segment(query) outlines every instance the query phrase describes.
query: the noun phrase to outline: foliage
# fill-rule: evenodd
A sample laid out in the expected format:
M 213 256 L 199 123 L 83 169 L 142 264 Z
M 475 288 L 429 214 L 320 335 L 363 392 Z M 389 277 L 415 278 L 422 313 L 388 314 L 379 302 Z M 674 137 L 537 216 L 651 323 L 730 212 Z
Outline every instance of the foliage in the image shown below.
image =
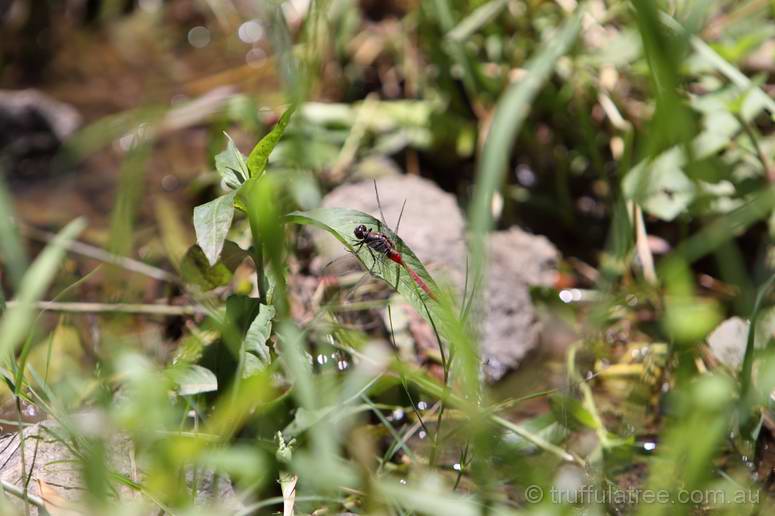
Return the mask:
M 107 236 L 77 217 L 38 250 L 24 243 L 37 231 L 14 218 L 13 195 L 0 183 L 0 352 L 11 417 L 24 443 L 23 406 L 30 406 L 55 423 L 48 431 L 70 454 L 87 486 L 81 510 L 180 513 L 199 510 L 238 514 L 343 512 L 385 514 L 515 514 L 525 512 L 696 513 L 772 510 L 769 448 L 775 446 L 772 395 L 775 378 L 772 327 L 775 140 L 771 69 L 760 57 L 771 50 L 773 9 L 764 2 L 543 2 L 505 0 L 358 2 L 263 3 L 255 9 L 214 1 L 192 7 L 207 26 L 210 59 L 230 69 L 185 85 L 206 95 L 171 107 L 151 103 L 95 119 L 64 144 L 59 158 L 86 162 L 115 141 L 123 160 Z M 533 292 L 546 327 L 573 333 L 576 341 L 553 354 L 543 349 L 497 386 L 483 383 L 479 356 L 490 231 L 516 225 L 547 236 L 564 252 L 557 288 Z M 365 212 L 319 206 L 323 192 L 343 182 L 370 179 L 398 168 L 424 175 L 453 191 L 468 214 L 468 276 L 463 292 L 436 279 L 400 237 Z M 143 203 L 160 151 L 175 132 L 206 137 L 210 172 L 188 179 L 178 200 Z M 328 232 L 381 286 L 350 290 L 313 267 L 310 233 Z M 141 4 L 123 23 L 105 8 L 100 23 L 115 41 L 148 33 L 195 46 L 191 31 L 159 16 L 174 7 Z M 748 331 L 733 346 L 742 365 L 726 364 L 705 341 L 721 320 L 741 316 Z M 395 243 L 407 269 L 356 243 L 354 228 L 377 228 Z M 116 435 L 129 440 L 139 475 L 115 461 Z M 27 496 L 30 481 L 2 488 L 44 510 L 56 503 Z M 252 46 L 235 60 L 234 33 Z M 223 479 L 233 493 L 205 495 Z M 211 85 L 222 80 L 239 85 L 220 93 Z M 153 206 L 158 228 L 149 224 L 145 203 Z M 164 76 L 176 59 L 164 49 Z M 409 269 L 428 285 L 433 296 L 419 288 Z M 407 358 L 405 339 L 418 341 Z

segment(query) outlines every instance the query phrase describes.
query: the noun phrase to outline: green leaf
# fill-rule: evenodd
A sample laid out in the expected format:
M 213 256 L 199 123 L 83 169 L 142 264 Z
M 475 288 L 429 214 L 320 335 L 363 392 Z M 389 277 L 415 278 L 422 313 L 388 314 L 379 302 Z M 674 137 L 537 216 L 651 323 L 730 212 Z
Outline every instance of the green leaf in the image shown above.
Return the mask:
M 266 369 L 266 363 L 262 362 L 257 356 L 251 353 L 244 353 L 243 358 L 241 377 L 244 379 L 252 376 L 261 372 Z
M 30 330 L 36 309 L 34 303 L 42 297 L 53 278 L 65 254 L 65 245 L 74 239 L 85 227 L 85 220 L 77 219 L 67 225 L 40 254 L 22 277 L 16 299 L 16 304 L 5 312 L 0 320 L 0 358 L 8 357 Z
M 175 382 L 179 396 L 187 396 L 210 392 L 217 391 L 218 387 L 218 381 L 216 375 L 208 369 L 199 365 L 193 364 L 184 367 L 174 368 L 169 370 L 170 377 Z
M 452 30 L 447 33 L 447 37 L 458 42 L 463 42 L 496 17 L 508 4 L 508 0 L 493 0 L 480 6 L 464 19 Z
M 195 207 L 193 219 L 197 242 L 211 266 L 216 264 L 223 248 L 225 240 L 233 219 L 236 190 L 217 198 L 205 204 Z
M 224 244 L 220 258 L 214 265 L 210 265 L 207 258 L 199 245 L 191 246 L 183 257 L 180 267 L 181 274 L 186 282 L 195 284 L 205 290 L 210 290 L 228 284 L 232 277 L 234 271 L 247 254 L 236 243 L 227 240 Z
M 250 152 L 247 161 L 247 165 L 250 177 L 258 177 L 263 173 L 267 165 L 269 156 L 279 141 L 282 136 L 294 110 L 293 105 L 286 110 L 270 132 L 261 139 Z
M 270 351 L 266 343 L 271 335 L 272 325 L 272 320 L 275 315 L 275 310 L 273 306 L 260 304 L 259 312 L 251 324 L 246 334 L 244 347 L 246 351 L 256 356 L 259 360 L 262 366 L 267 366 L 271 361 Z
M 213 469 L 220 473 L 224 473 L 230 476 L 246 482 L 261 482 L 267 478 L 267 474 L 270 469 L 265 456 L 256 446 L 240 445 L 235 445 L 231 447 L 216 448 L 210 449 L 199 458 L 198 463 L 202 466 Z
M 771 291 L 775 285 L 775 274 L 772 274 L 762 285 L 758 290 L 750 321 L 749 330 L 741 375 L 741 381 L 742 395 L 741 404 L 746 418 L 751 417 L 747 412 L 751 401 L 749 397 L 752 386 L 752 375 L 755 347 L 756 328 L 766 297 Z
M 429 301 L 428 297 L 416 284 L 407 272 L 397 264 L 384 257 L 379 257 L 366 246 L 362 246 L 356 253 L 354 247 L 357 243 L 353 231 L 358 225 L 362 224 L 373 230 L 379 230 L 391 239 L 400 253 L 406 265 L 418 274 L 433 292 L 439 292 L 438 287 L 426 270 L 422 263 L 405 243 L 389 229 L 381 225 L 378 220 L 365 213 L 355 210 L 336 208 L 322 208 L 303 212 L 294 212 L 288 215 L 289 222 L 315 225 L 329 232 L 349 249 L 359 259 L 366 269 L 395 288 L 397 274 L 399 279 L 397 290 L 413 304 L 420 314 L 426 314 L 423 303 Z
M 232 189 L 236 189 L 247 180 L 250 176 L 249 170 L 244 157 L 237 148 L 235 144 L 229 135 L 224 133 L 227 139 L 227 146 L 225 150 L 215 156 L 215 162 L 216 170 L 219 172 L 227 186 Z
M 576 426 L 581 426 L 596 430 L 600 428 L 598 420 L 583 406 L 582 402 L 574 398 L 559 394 L 550 397 L 550 404 L 552 411 L 557 421 L 562 421 L 565 426 L 571 426 L 572 429 L 577 429 L 568 424 L 568 416 L 570 416 L 572 423 L 576 423 Z
M 483 271 L 486 246 L 484 240 L 492 225 L 491 209 L 493 196 L 502 184 L 514 143 L 523 123 L 531 109 L 533 101 L 543 85 L 550 77 L 555 67 L 555 63 L 570 49 L 575 41 L 581 27 L 581 17 L 583 9 L 579 9 L 564 24 L 550 40 L 544 43 L 538 52 L 527 65 L 525 77 L 509 86 L 498 102 L 484 146 L 480 163 L 478 167 L 473 199 L 469 212 L 470 228 L 472 232 L 471 246 L 473 277 L 478 278 Z
M 303 407 L 300 407 L 296 410 L 293 421 L 287 425 L 282 434 L 287 437 L 296 437 L 300 435 L 304 432 L 316 426 L 324 420 L 328 418 L 334 418 L 339 421 L 358 413 L 371 411 L 371 407 L 367 404 L 349 405 L 342 406 L 337 404 L 323 407 L 319 409 L 310 410 Z
M 244 347 L 244 341 L 247 330 L 252 322 L 258 314 L 260 306 L 259 300 L 242 294 L 235 294 L 228 297 L 226 303 L 226 312 L 221 331 L 224 340 L 228 348 L 233 354 L 235 358 L 239 359 Z
M 663 220 L 670 221 L 683 212 L 696 197 L 696 187 L 687 177 L 681 168 L 685 161 L 679 148 L 675 147 L 668 151 L 661 154 L 654 160 L 650 162 L 643 161 L 634 167 L 624 178 L 622 182 L 622 189 L 625 196 L 638 202 L 646 212 Z

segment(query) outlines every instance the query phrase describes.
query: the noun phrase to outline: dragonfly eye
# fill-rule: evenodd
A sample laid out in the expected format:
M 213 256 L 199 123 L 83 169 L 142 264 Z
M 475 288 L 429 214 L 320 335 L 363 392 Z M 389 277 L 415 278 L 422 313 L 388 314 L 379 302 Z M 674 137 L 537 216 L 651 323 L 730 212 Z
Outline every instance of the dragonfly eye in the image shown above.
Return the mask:
M 355 228 L 354 233 L 355 237 L 359 239 L 363 239 L 368 233 L 368 228 L 364 225 L 359 225 Z

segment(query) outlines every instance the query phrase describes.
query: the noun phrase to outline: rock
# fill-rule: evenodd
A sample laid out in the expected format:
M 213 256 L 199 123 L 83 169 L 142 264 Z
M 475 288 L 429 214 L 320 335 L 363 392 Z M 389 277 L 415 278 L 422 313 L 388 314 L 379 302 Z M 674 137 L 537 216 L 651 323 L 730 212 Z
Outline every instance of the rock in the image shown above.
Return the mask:
M 552 285 L 558 253 L 546 238 L 530 235 L 516 228 L 506 231 L 492 233 L 489 240 L 490 255 L 481 349 L 483 370 L 488 381 L 497 381 L 509 370 L 517 366 L 526 353 L 537 345 L 541 326 L 529 297 L 529 287 L 535 285 Z M 398 233 L 436 278 L 445 277 L 462 292 L 466 273 L 464 218 L 454 196 L 443 191 L 430 181 L 415 176 L 399 175 L 380 179 L 377 183 L 382 209 L 392 230 L 405 200 L 406 206 Z M 323 199 L 323 206 L 358 209 L 380 218 L 373 182 L 366 181 L 339 186 Z M 332 238 L 315 236 L 324 262 L 346 254 L 344 248 Z
M 18 91 L 0 91 L 0 154 L 6 157 L 4 174 L 8 176 L 10 182 L 17 183 L 48 177 L 51 173 L 51 160 L 59 151 L 62 144 L 80 125 L 81 117 L 75 109 L 68 105 L 55 100 L 36 90 L 29 89 Z
M 86 493 L 81 476 L 80 460 L 72 451 L 72 441 L 62 442 L 69 434 L 52 419 L 25 427 L 23 447 L 18 432 L 0 436 L 0 478 L 5 484 L 22 489 L 26 481 L 29 495 L 46 506 L 51 514 L 80 514 L 83 507 L 83 499 Z M 200 472 L 199 488 L 195 502 L 199 506 L 217 504 L 222 508 L 238 509 L 242 506 L 229 480 L 223 476 Z M 142 473 L 137 468 L 133 443 L 127 436 L 115 435 L 106 442 L 106 454 L 109 469 L 134 481 L 142 481 Z M 149 506 L 149 514 L 158 512 L 158 506 L 154 511 L 152 501 L 142 498 L 141 494 L 121 482 L 112 482 L 118 497 L 117 503 L 132 501 L 136 502 L 143 501 Z M 19 496 L 5 496 L 17 508 L 22 508 L 23 502 Z M 44 514 L 30 503 L 29 510 L 31 515 Z M 90 414 L 84 414 L 84 419 L 88 419 Z M 189 473 L 187 479 L 193 478 Z
M 552 286 L 558 253 L 546 238 L 528 234 L 516 227 L 506 231 L 496 232 L 489 236 L 490 249 L 483 338 L 480 344 L 484 373 L 489 380 L 498 380 L 510 369 L 518 365 L 521 360 L 539 341 L 540 324 L 529 294 L 529 286 Z
M 742 364 L 745 352 L 749 328 L 749 323 L 739 317 L 732 317 L 719 324 L 711 333 L 707 339 L 710 349 L 716 358 L 724 364 L 732 369 L 739 369 Z

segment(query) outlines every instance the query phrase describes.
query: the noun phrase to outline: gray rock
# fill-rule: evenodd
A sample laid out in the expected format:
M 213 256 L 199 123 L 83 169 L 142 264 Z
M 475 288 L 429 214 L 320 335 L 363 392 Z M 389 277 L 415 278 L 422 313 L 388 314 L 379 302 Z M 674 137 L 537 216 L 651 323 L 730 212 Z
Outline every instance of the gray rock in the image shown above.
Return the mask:
M 721 362 L 732 369 L 739 369 L 742 364 L 745 352 L 746 344 L 749 328 L 749 323 L 739 317 L 732 317 L 719 324 L 711 333 L 708 337 L 707 341 L 711 351 L 716 357 Z
M 6 172 L 11 182 L 21 183 L 30 180 L 41 179 L 51 174 L 51 160 L 58 153 L 63 142 L 77 129 L 81 122 L 81 117 L 73 107 L 55 100 L 35 89 L 16 91 L 0 90 L 0 153 L 6 157 Z
M 516 367 L 527 352 L 537 346 L 540 324 L 529 296 L 529 287 L 533 285 L 550 285 L 553 279 L 558 252 L 545 238 L 531 235 L 514 228 L 506 231 L 492 233 L 489 240 L 490 253 L 484 322 L 480 344 L 484 373 L 489 381 L 497 381 L 510 369 Z M 462 292 L 466 271 L 464 218 L 454 196 L 443 191 L 430 181 L 415 176 L 399 175 L 381 179 L 377 182 L 382 209 L 389 225 L 393 229 L 404 201 L 406 206 L 398 233 L 423 262 L 434 277 L 445 277 Z M 323 206 L 357 209 L 380 218 L 379 211 L 372 181 L 366 181 L 339 186 L 323 199 Z M 341 244 L 322 236 L 316 236 L 316 241 L 325 262 L 346 254 Z
M 81 475 L 81 461 L 72 451 L 70 442 L 63 442 L 68 433 L 54 421 L 48 420 L 26 427 L 23 432 L 24 443 L 17 432 L 0 436 L 0 477 L 6 489 L 10 486 L 21 491 L 26 483 L 28 495 L 39 502 L 43 502 L 47 508 L 74 509 L 70 514 L 80 513 L 86 492 Z M 237 509 L 243 507 L 228 478 L 215 475 L 211 472 L 200 473 L 200 484 L 195 503 L 200 507 L 216 504 L 221 508 Z M 114 435 L 106 439 L 106 456 L 110 470 L 134 481 L 142 481 L 143 473 L 137 469 L 133 442 L 125 435 Z M 111 482 L 118 495 L 117 503 L 132 501 L 142 502 L 149 507 L 149 514 L 159 512 L 150 501 L 121 482 Z M 84 413 L 75 416 L 75 425 L 86 426 L 95 423 L 94 414 Z M 17 495 L 4 497 L 19 509 L 24 502 Z M 30 515 L 39 514 L 37 507 L 29 504 Z M 185 476 L 189 482 L 193 476 L 189 473 Z
M 529 295 L 529 286 L 551 286 L 558 257 L 557 251 L 546 238 L 528 234 L 516 227 L 509 230 L 493 233 L 489 239 L 489 252 L 488 285 L 486 296 L 486 313 L 484 319 L 483 338 L 480 344 L 484 373 L 489 380 L 498 380 L 510 369 L 518 365 L 521 360 L 538 342 L 540 331 L 540 324 Z

